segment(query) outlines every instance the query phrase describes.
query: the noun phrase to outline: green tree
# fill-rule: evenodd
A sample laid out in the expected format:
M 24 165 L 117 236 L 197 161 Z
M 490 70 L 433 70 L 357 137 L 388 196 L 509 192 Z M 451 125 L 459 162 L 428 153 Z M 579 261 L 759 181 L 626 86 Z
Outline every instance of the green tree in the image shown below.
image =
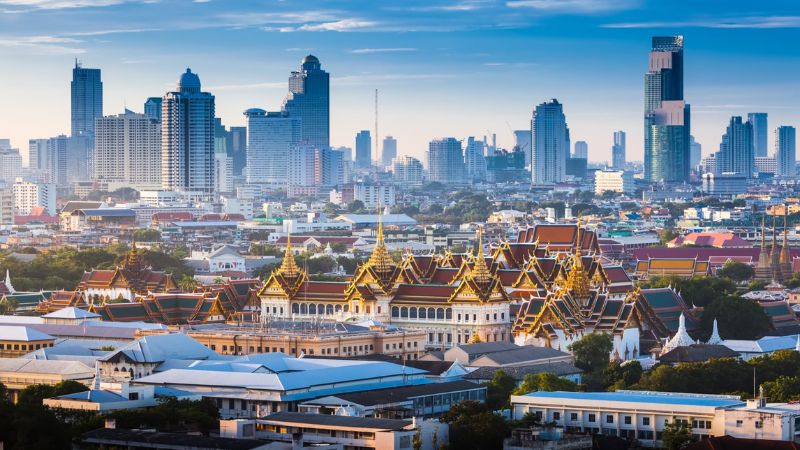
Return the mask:
M 673 418 L 673 420 L 666 423 L 662 435 L 662 442 L 666 450 L 678 450 L 689 444 L 692 440 L 691 430 L 686 422 Z
M 138 229 L 134 230 L 133 234 L 133 238 L 138 242 L 160 242 L 162 239 L 161 232 L 156 229 L 147 228 L 143 229 Z
M 789 377 L 787 376 L 781 376 L 775 380 L 766 382 L 762 384 L 765 395 L 770 401 L 777 402 L 787 402 L 800 400 L 800 376 Z
M 412 439 L 412 446 L 413 450 L 421 450 L 422 446 L 421 431 L 417 429 Z
M 502 449 L 502 442 L 509 432 L 508 425 L 502 417 L 493 413 L 486 405 L 472 400 L 467 400 L 452 406 L 441 418 L 442 422 L 450 424 L 450 443 L 453 449 L 472 450 Z
M 755 274 L 753 267 L 751 265 L 736 261 L 728 261 L 722 268 L 718 269 L 717 274 L 718 277 L 725 277 L 737 282 L 743 282 L 752 279 Z
M 516 380 L 512 377 L 502 370 L 497 370 L 494 374 L 493 378 L 487 384 L 487 395 L 486 402 L 489 408 L 493 410 L 497 410 L 509 406 L 510 396 L 516 385 Z
M 659 238 L 662 245 L 664 245 L 681 235 L 677 231 L 671 228 L 664 228 L 659 234 Z
M 718 322 L 720 335 L 726 339 L 734 339 L 751 340 L 760 338 L 772 329 L 771 321 L 759 304 L 753 301 L 736 296 L 729 296 L 713 299 L 704 309 L 701 320 L 701 328 L 704 336 L 710 336 L 715 318 Z
M 568 348 L 573 354 L 575 361 L 575 366 L 587 372 L 595 372 L 604 370 L 609 365 L 609 356 L 613 348 L 613 342 L 610 335 L 602 333 L 591 333 L 585 335 L 580 339 L 569 345 Z
M 523 395 L 530 392 L 537 391 L 578 391 L 578 385 L 571 381 L 559 377 L 553 373 L 545 372 L 536 374 L 527 374 L 520 385 L 513 392 L 514 395 Z
M 351 213 L 361 213 L 363 212 L 365 207 L 364 203 L 360 200 L 355 200 L 349 204 L 347 209 Z
M 611 361 L 604 372 L 605 382 L 605 386 L 612 390 L 625 389 L 634 385 L 640 381 L 643 371 L 641 364 L 635 360 L 630 360 L 623 363 L 616 361 Z
M 179 279 L 178 284 L 181 290 L 185 292 L 193 292 L 198 284 L 194 277 L 187 274 L 183 276 Z

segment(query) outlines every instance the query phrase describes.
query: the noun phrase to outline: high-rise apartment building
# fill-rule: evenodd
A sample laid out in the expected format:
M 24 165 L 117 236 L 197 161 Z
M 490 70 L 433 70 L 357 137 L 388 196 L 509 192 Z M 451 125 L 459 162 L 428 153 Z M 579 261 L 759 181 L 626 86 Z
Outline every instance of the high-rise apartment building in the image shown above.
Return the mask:
M 371 135 L 369 130 L 363 130 L 357 133 L 355 140 L 356 158 L 356 167 L 363 169 L 371 167 L 372 161 Z
M 626 133 L 622 130 L 613 132 L 612 161 L 612 168 L 618 170 L 624 170 L 626 162 Z
M 797 175 L 796 166 L 796 131 L 795 127 L 789 126 L 779 126 L 776 131 L 776 145 L 777 175 L 785 177 L 794 177 Z
M 247 135 L 247 163 L 245 167 L 245 178 L 248 183 L 263 183 L 284 186 L 288 180 L 288 154 L 290 147 L 300 141 L 300 121 L 285 111 L 275 112 L 267 112 L 263 109 L 253 108 L 245 111 Z
M 54 183 L 59 186 L 66 186 L 68 182 L 68 163 L 68 154 L 69 138 L 64 135 L 60 135 L 48 139 L 47 148 L 47 171 L 50 173 L 48 181 Z
M 56 215 L 56 188 L 55 184 L 23 182 L 20 178 L 12 187 L 14 198 L 15 212 L 19 215 L 30 215 L 33 209 L 39 207 L 43 208 L 48 215 Z
M 215 105 L 214 95 L 202 91 L 199 77 L 189 69 L 179 78 L 176 91 L 166 93 L 162 100 L 162 188 L 166 190 L 203 192 L 209 194 L 214 191 Z
M 147 115 L 125 110 L 122 114 L 102 117 L 96 120 L 95 150 L 92 179 L 116 185 L 148 190 L 159 189 L 161 185 L 162 139 L 160 122 Z
M 95 119 L 103 116 L 103 88 L 100 69 L 83 68 L 80 63 L 76 60 L 72 73 L 71 92 L 71 136 L 93 136 L 95 128 Z
M 683 36 L 658 36 L 652 38 L 652 48 L 649 55 L 648 71 L 645 75 L 644 148 L 644 158 L 645 180 L 653 182 L 661 181 L 672 182 L 681 182 L 688 181 L 690 160 L 689 142 L 690 128 L 690 109 L 683 98 Z
M 382 151 L 381 160 L 383 167 L 387 168 L 391 166 L 392 162 L 397 156 L 397 140 L 391 136 L 386 136 L 383 141 L 382 146 L 381 153 Z
M 742 116 L 733 116 L 730 121 L 725 133 L 722 137 L 720 148 L 715 161 L 715 169 L 717 174 L 734 174 L 748 178 L 753 177 L 754 169 L 754 162 L 753 129 L 752 125 L 749 121 L 743 122 Z
M 565 180 L 567 161 L 570 156 L 569 132 L 562 105 L 554 98 L 552 101 L 543 103 L 537 106 L 534 111 L 531 123 L 532 141 L 532 184 L 548 184 L 561 182 Z
M 753 140 L 755 156 L 758 157 L 766 157 L 768 154 L 768 113 L 756 112 L 754 113 L 748 113 L 748 122 L 750 122 L 753 128 Z
M 149 97 L 144 104 L 144 115 L 151 119 L 161 122 L 162 102 L 162 97 Z
M 470 135 L 467 140 L 467 144 L 464 150 L 464 163 L 466 170 L 466 174 L 469 182 L 480 182 L 486 179 L 486 159 L 484 155 L 484 142 L 476 139 Z
M 291 116 L 300 119 L 300 140 L 318 148 L 330 148 L 330 119 L 329 74 L 321 68 L 320 61 L 312 55 L 308 55 L 301 62 L 300 70 L 292 72 L 289 79 L 289 93 L 284 101 L 283 109 Z
M 8 147 L 7 148 L 0 149 L 0 180 L 2 180 L 6 186 L 9 186 L 15 182 L 18 177 L 22 176 L 22 157 L 17 149 Z
M 588 144 L 584 141 L 576 141 L 574 145 L 574 151 L 572 157 L 578 159 L 584 159 L 588 160 Z
M 316 146 L 306 142 L 291 145 L 288 152 L 287 170 L 288 174 L 288 194 L 291 196 L 304 195 L 316 190 L 322 183 L 322 173 L 323 169 L 320 151 Z
M 406 155 L 395 159 L 393 163 L 393 178 L 395 183 L 397 184 L 409 186 L 417 186 L 422 185 L 424 180 L 423 167 L 422 163 L 416 158 Z
M 224 152 L 218 152 L 214 154 L 214 175 L 215 191 L 219 193 L 232 193 L 234 190 L 233 175 L 233 162 L 231 157 Z
M 462 152 L 461 143 L 453 137 L 434 140 L 429 143 L 428 158 L 429 181 L 445 184 L 462 184 L 466 182 L 465 177 L 465 173 L 464 160 Z
M 702 147 L 700 143 L 695 140 L 693 136 L 690 135 L 690 167 L 694 168 L 698 167 L 700 164 L 702 156 Z
M 532 146 L 532 138 L 531 129 L 525 130 L 515 130 L 514 133 L 515 142 L 515 146 L 520 151 L 524 152 L 525 158 L 525 165 L 529 166 L 531 162 Z M 486 157 L 487 156 L 494 156 L 487 153 Z
M 342 151 L 329 149 L 318 149 L 321 158 L 322 172 L 321 184 L 328 187 L 333 187 L 342 185 L 345 183 L 347 174 L 346 165 L 344 159 L 344 154 Z
M 232 159 L 233 167 L 232 167 L 234 176 L 238 176 L 242 175 L 246 164 L 247 132 L 247 128 L 239 126 L 231 126 L 229 130 L 230 139 L 229 154 Z

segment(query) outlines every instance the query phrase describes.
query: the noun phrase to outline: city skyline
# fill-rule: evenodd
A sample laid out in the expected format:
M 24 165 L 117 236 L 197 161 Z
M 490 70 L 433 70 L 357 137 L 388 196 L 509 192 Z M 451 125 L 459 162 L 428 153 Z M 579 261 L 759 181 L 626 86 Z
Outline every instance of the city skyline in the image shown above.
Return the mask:
M 692 132 L 708 154 L 717 147 L 730 115 L 769 112 L 769 154 L 773 154 L 774 130 L 781 125 L 796 125 L 797 116 L 791 109 L 798 99 L 798 83 L 791 76 L 799 66 L 797 49 L 787 44 L 797 38 L 800 17 L 792 15 L 791 2 L 777 2 L 755 9 L 743 2 L 708 2 L 701 8 L 683 2 L 667 6 L 644 1 L 474 1 L 406 2 L 392 6 L 331 1 L 303 8 L 278 2 L 256 7 L 250 2 L 206 2 L 38 1 L 0 0 L 0 56 L 17 69 L 4 73 L 0 93 L 12 107 L 0 111 L 0 134 L 11 138 L 14 147 L 25 148 L 28 140 L 69 133 L 69 71 L 76 56 L 88 67 L 103 69 L 105 114 L 120 114 L 125 106 L 139 113 L 146 98 L 161 95 L 186 66 L 192 66 L 218 100 L 218 114 L 227 125 L 242 125 L 246 108 L 278 109 L 286 92 L 286 76 L 308 52 L 318 56 L 331 76 L 331 146 L 352 146 L 354 133 L 373 126 L 373 88 L 381 88 L 381 137 L 392 134 L 398 141 L 398 153 L 423 159 L 430 139 L 452 136 L 462 139 L 496 132 L 499 146 L 509 148 L 513 145 L 513 130 L 524 129 L 535 104 L 557 97 L 565 106 L 574 139 L 588 142 L 592 161 L 610 161 L 613 130 L 628 132 L 628 159 L 642 161 L 641 74 L 647 67 L 646 53 L 652 35 L 682 34 L 686 42 L 685 96 L 693 106 Z M 35 120 L 45 113 L 53 117 L 45 123 Z

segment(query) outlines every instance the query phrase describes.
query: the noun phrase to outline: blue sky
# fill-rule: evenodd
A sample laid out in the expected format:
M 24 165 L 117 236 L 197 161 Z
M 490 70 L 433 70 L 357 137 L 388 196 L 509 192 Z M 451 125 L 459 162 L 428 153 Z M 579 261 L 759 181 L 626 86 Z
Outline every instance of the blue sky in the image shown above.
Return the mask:
M 511 129 L 528 128 L 533 106 L 552 97 L 564 103 L 573 141 L 588 141 L 591 160 L 608 161 L 614 129 L 627 131 L 629 160 L 642 158 L 643 82 L 650 36 L 657 34 L 685 35 L 685 97 L 693 108 L 692 130 L 706 154 L 716 149 L 729 117 L 755 111 L 769 112 L 771 129 L 784 124 L 800 126 L 800 4 L 795 0 L 758 2 L 734 0 L 407 0 L 403 1 L 279 0 L 0 0 L 0 137 L 10 137 L 15 146 L 26 149 L 28 139 L 69 132 L 69 82 L 74 58 L 103 69 L 106 114 L 120 113 L 125 105 L 140 112 L 146 96 L 161 96 L 188 66 L 200 75 L 204 89 L 216 94 L 218 114 L 227 125 L 243 124 L 242 110 L 252 107 L 277 110 L 286 91 L 286 78 L 307 52 L 315 54 L 332 76 L 332 144 L 352 146 L 356 131 L 373 127 L 373 89 L 380 89 L 380 135 L 393 134 L 398 140 L 399 153 L 423 157 L 429 140 L 449 135 L 460 139 L 495 132 L 502 147 L 512 145 Z

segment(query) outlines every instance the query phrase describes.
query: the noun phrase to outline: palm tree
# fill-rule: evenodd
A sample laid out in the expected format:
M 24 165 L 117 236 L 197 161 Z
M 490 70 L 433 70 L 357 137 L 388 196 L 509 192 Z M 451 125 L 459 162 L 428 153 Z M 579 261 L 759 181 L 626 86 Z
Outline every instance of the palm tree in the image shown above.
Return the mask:
M 179 286 L 183 292 L 193 292 L 197 286 L 197 282 L 192 275 L 183 275 L 179 281 Z

